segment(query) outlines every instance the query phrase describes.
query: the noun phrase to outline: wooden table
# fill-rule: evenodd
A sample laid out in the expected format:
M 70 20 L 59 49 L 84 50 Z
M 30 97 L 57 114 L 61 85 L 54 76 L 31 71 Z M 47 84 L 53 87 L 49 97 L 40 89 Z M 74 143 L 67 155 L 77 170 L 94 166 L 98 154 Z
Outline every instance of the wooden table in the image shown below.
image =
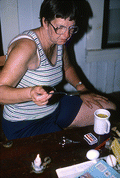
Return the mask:
M 3 145 L 0 145 L 0 164 L 1 162 L 0 178 L 7 178 L 12 177 L 19 178 L 27 178 L 25 177 L 34 178 L 38 178 L 36 177 L 43 178 L 56 178 L 57 176 L 55 171 L 57 168 L 69 166 L 75 164 L 82 162 L 87 161 L 86 154 L 88 150 L 96 147 L 96 145 L 92 146 L 89 146 L 83 138 L 84 134 L 85 134 L 89 132 L 95 133 L 93 131 L 93 126 L 89 126 L 87 127 L 70 129 L 54 133 L 41 135 L 28 138 L 25 138 L 13 140 L 13 144 L 12 147 L 8 148 L 4 148 Z M 37 155 L 39 153 L 42 159 L 42 161 L 45 157 L 49 156 L 52 160 L 43 173 L 39 174 L 38 174 L 31 172 L 31 162 L 33 162 Z M 80 141 L 80 143 L 74 143 L 66 144 L 63 148 L 60 143 L 63 136 L 74 141 Z M 104 148 L 104 151 L 102 151 L 102 156 L 104 156 L 108 155 L 108 150 Z

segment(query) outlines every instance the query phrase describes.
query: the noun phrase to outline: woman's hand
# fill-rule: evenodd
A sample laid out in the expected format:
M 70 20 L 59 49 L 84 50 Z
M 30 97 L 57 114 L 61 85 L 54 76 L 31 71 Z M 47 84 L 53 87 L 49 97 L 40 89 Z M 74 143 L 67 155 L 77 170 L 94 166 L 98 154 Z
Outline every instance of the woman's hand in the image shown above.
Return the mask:
M 30 93 L 32 100 L 34 103 L 40 106 L 45 105 L 47 104 L 49 99 L 51 98 L 52 94 L 48 94 L 43 88 L 42 86 L 34 86 L 36 87 L 32 87 Z M 51 91 L 52 93 L 55 91 Z
M 93 108 L 92 104 L 94 104 L 98 106 L 99 108 L 103 108 L 103 107 L 100 102 L 108 103 L 109 102 L 107 98 L 97 94 L 93 93 L 88 93 L 90 94 L 84 94 L 80 96 L 83 101 L 88 107 L 92 109 Z

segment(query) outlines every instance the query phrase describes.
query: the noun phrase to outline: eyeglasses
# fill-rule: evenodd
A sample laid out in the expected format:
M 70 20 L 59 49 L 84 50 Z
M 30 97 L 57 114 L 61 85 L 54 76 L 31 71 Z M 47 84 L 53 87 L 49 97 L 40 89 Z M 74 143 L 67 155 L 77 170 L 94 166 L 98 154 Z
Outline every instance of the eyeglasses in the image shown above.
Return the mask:
M 67 28 L 68 27 L 62 26 L 60 26 L 55 28 L 51 23 L 50 21 L 49 23 L 53 28 L 56 33 L 57 34 L 61 35 L 65 33 L 67 29 Z M 70 36 L 71 35 L 77 33 L 79 29 L 79 27 L 77 26 L 70 26 L 68 29 L 69 31 Z

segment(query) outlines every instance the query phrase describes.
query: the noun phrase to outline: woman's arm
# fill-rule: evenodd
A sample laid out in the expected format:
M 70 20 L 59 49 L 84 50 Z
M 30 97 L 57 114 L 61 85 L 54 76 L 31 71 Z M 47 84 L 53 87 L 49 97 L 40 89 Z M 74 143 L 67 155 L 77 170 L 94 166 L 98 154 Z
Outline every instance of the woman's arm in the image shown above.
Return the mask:
M 37 51 L 36 45 L 34 42 L 28 39 L 23 39 L 16 42 L 11 46 L 10 47 L 8 51 L 9 51 L 8 58 L 3 69 L 2 70 L 0 76 L 0 103 L 5 104 L 17 103 L 29 101 L 33 100 L 36 104 L 41 105 L 42 105 L 41 101 L 45 103 L 50 96 L 50 94 L 48 97 L 48 95 L 42 88 L 37 86 L 35 89 L 35 87 L 21 88 L 15 88 L 16 86 L 24 75 L 27 70 L 27 69 L 31 69 L 36 67 L 38 64 L 37 54 L 36 49 Z M 44 94 L 44 96 L 40 95 L 37 94 Z
M 78 76 L 74 68 L 71 64 L 69 60 L 67 52 L 65 47 L 64 45 L 64 50 L 63 59 L 64 65 L 65 77 L 68 82 L 74 87 L 78 90 L 84 91 L 88 90 L 87 89 L 83 83 L 79 85 L 78 84 L 80 81 L 81 83 L 81 80 Z
M 63 57 L 64 65 L 65 77 L 68 82 L 74 86 L 77 90 L 84 91 L 88 91 L 88 94 L 84 94 L 80 95 L 80 96 L 83 101 L 88 107 L 92 109 L 93 106 L 92 105 L 94 104 L 101 108 L 103 108 L 101 104 L 100 105 L 100 101 L 102 101 L 106 103 L 107 101 L 108 103 L 108 99 L 102 96 L 92 93 L 92 92 L 90 93 L 87 88 L 86 88 L 84 84 L 80 85 L 77 85 L 77 88 L 76 85 L 77 84 L 79 83 L 77 82 L 81 81 L 77 75 L 77 73 L 75 71 L 74 67 L 70 64 L 67 53 L 65 47 L 64 49 L 64 53 Z

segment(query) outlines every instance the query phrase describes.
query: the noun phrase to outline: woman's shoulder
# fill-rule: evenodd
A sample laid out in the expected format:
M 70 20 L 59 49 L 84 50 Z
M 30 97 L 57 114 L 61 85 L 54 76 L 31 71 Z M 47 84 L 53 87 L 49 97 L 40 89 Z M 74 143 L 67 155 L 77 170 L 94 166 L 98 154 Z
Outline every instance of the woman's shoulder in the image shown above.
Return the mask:
M 36 51 L 37 49 L 36 43 L 34 41 L 31 37 L 23 33 L 16 36 L 16 37 L 12 39 L 8 46 L 8 55 L 12 49 L 13 50 L 17 48 L 19 52 L 21 50 L 26 50 L 26 54 L 28 52 L 32 52 L 32 53 Z

